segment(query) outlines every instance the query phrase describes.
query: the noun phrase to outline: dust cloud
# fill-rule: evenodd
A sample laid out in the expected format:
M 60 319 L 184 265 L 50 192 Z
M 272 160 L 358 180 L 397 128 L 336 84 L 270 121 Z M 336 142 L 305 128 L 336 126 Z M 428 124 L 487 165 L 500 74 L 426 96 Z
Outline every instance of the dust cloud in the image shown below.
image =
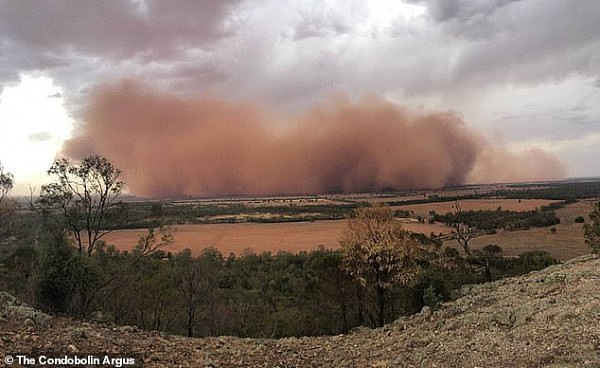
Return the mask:
M 565 174 L 559 161 L 540 149 L 524 153 L 526 161 L 500 148 L 491 147 L 480 135 L 468 129 L 458 115 L 448 112 L 415 112 L 376 97 L 366 97 L 355 102 L 338 95 L 303 113 L 282 117 L 257 104 L 232 103 L 212 96 L 184 97 L 150 91 L 135 83 L 126 81 L 97 88 L 90 99 L 84 121 L 73 138 L 65 142 L 62 153 L 76 160 L 95 153 L 105 156 L 122 170 L 129 191 L 135 195 L 147 197 L 245 195 L 306 194 L 433 188 L 459 184 L 469 181 L 506 181 L 556 178 Z M 514 166 L 515 161 L 528 162 L 523 166 Z

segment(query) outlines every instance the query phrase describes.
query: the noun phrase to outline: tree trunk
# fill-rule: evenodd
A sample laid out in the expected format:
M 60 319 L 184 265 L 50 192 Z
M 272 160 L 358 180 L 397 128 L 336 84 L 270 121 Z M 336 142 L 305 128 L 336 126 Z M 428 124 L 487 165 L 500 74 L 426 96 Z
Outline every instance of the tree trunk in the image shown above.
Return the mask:
M 377 291 L 379 308 L 379 312 L 378 316 L 379 322 L 378 326 L 380 327 L 384 326 L 385 318 L 385 289 L 381 287 L 377 287 Z
M 363 310 L 363 299 L 362 295 L 361 286 L 359 282 L 356 283 L 357 289 L 356 289 L 358 301 L 357 305 L 358 309 L 358 316 L 357 325 L 362 327 L 364 319 Z
M 187 336 L 190 337 L 194 337 L 194 333 L 195 315 L 195 308 L 190 306 L 188 309 L 188 313 L 187 330 Z

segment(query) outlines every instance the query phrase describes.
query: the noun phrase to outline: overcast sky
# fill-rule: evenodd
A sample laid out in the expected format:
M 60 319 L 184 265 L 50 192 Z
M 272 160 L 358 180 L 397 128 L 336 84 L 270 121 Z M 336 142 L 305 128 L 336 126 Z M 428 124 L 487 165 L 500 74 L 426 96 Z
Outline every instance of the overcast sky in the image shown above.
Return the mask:
M 566 165 L 570 176 L 600 176 L 600 0 L 441 0 L 381 1 L 183 0 L 50 0 L 44 1 L 0 0 L 0 161 L 16 174 L 35 182 L 31 170 L 47 167 L 48 153 L 57 149 L 79 120 L 88 93 L 94 86 L 126 78 L 142 81 L 158 89 L 180 94 L 210 93 L 228 99 L 258 102 L 280 111 L 297 111 L 336 93 L 344 93 L 354 98 L 373 94 L 415 109 L 457 111 L 469 125 L 490 139 L 516 149 L 534 145 L 555 153 Z

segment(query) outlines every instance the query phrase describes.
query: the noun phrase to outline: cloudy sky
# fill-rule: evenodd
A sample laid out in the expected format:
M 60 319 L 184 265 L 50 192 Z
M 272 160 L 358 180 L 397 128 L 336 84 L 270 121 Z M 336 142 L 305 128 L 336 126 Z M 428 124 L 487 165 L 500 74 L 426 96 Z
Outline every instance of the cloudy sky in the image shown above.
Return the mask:
M 317 1 L 245 0 L 50 0 L 46 1 L 0 0 L 0 162 L 15 175 L 21 191 L 46 179 L 42 176 L 56 152 L 82 121 L 89 95 L 97 86 L 125 79 L 140 81 L 158 91 L 184 96 L 208 93 L 227 100 L 259 103 L 281 113 L 300 111 L 340 92 L 352 99 L 372 95 L 418 110 L 450 110 L 459 114 L 467 125 L 489 139 L 514 151 L 536 146 L 556 155 L 566 165 L 568 176 L 600 176 L 600 0 L 412 0 L 408 1 L 370 0 Z

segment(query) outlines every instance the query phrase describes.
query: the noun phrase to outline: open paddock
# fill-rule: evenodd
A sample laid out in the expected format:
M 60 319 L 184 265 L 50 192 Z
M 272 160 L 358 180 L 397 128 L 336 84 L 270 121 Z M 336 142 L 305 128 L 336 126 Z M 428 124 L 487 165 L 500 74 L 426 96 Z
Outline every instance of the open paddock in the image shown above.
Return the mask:
M 316 221 L 272 223 L 244 223 L 222 224 L 178 225 L 173 244 L 164 250 L 176 252 L 188 247 L 197 255 L 206 247 L 216 247 L 225 255 L 232 253 L 239 255 L 249 248 L 258 253 L 266 251 L 274 253 L 281 251 L 297 252 L 314 250 L 321 245 L 330 249 L 338 248 L 340 237 L 347 225 L 347 220 Z M 556 227 L 556 232 L 551 232 L 549 227 L 517 231 L 500 231 L 496 234 L 482 236 L 472 240 L 472 248 L 479 248 L 489 244 L 499 245 L 504 251 L 505 255 L 518 255 L 526 251 L 543 250 L 562 260 L 589 253 L 589 249 L 584 243 L 582 225 L 573 221 L 578 215 L 586 218 L 591 208 L 592 201 L 582 201 L 563 207 L 556 212 L 561 221 Z M 489 199 L 461 201 L 462 210 L 495 209 L 501 205 L 503 209 L 516 210 L 531 210 L 553 202 L 545 200 L 525 200 Z M 140 236 L 146 232 L 142 229 L 134 230 L 119 230 L 107 235 L 106 240 L 121 250 L 132 249 Z M 426 234 L 449 234 L 452 229 L 440 223 L 419 223 L 411 219 L 400 219 L 403 228 L 410 231 Z M 400 207 L 404 209 L 411 208 L 417 213 L 427 214 L 431 210 L 441 213 L 451 211 L 452 202 L 405 206 Z M 455 245 L 454 240 L 447 240 L 446 245 Z
M 297 252 L 314 250 L 321 245 L 330 249 L 338 248 L 340 238 L 347 225 L 347 220 L 331 220 L 325 221 L 288 222 L 280 223 L 248 223 L 185 225 L 178 225 L 174 235 L 174 243 L 163 250 L 177 252 L 189 247 L 194 254 L 199 254 L 205 247 L 216 247 L 225 255 L 232 253 L 239 255 L 249 248 L 258 253 L 267 251 L 275 253 L 279 251 Z M 144 229 L 116 230 L 105 237 L 107 243 L 115 245 L 118 249 L 125 250 L 134 248 L 140 236 L 146 233 Z M 450 232 L 449 228 L 442 224 L 427 224 L 401 221 L 403 228 L 410 231 L 423 233 L 429 235 L 432 231 L 436 234 Z
M 574 222 L 575 217 L 582 216 L 589 222 L 588 214 L 591 210 L 593 201 L 581 201 L 563 207 L 556 212 L 561 221 L 556 227 L 556 233 L 549 230 L 553 227 L 533 228 L 529 230 L 515 231 L 502 231 L 495 234 L 482 236 L 472 240 L 472 246 L 477 249 L 490 244 L 495 244 L 499 246 L 504 250 L 504 254 L 510 256 L 515 256 L 528 251 L 547 251 L 553 256 L 561 260 L 568 260 L 589 253 L 590 251 L 589 247 L 585 244 L 583 234 L 583 224 Z
M 463 200 L 457 201 L 463 211 L 476 210 L 495 210 L 500 206 L 503 210 L 518 211 L 528 211 L 545 206 L 557 201 L 537 199 L 523 199 L 519 201 L 518 199 L 474 199 L 470 200 Z M 456 202 L 450 201 L 448 202 L 440 202 L 428 203 L 409 205 L 395 206 L 394 209 L 401 210 L 413 211 L 415 215 L 427 216 L 430 211 L 434 211 L 439 214 L 445 214 L 449 212 L 454 212 L 454 206 Z

